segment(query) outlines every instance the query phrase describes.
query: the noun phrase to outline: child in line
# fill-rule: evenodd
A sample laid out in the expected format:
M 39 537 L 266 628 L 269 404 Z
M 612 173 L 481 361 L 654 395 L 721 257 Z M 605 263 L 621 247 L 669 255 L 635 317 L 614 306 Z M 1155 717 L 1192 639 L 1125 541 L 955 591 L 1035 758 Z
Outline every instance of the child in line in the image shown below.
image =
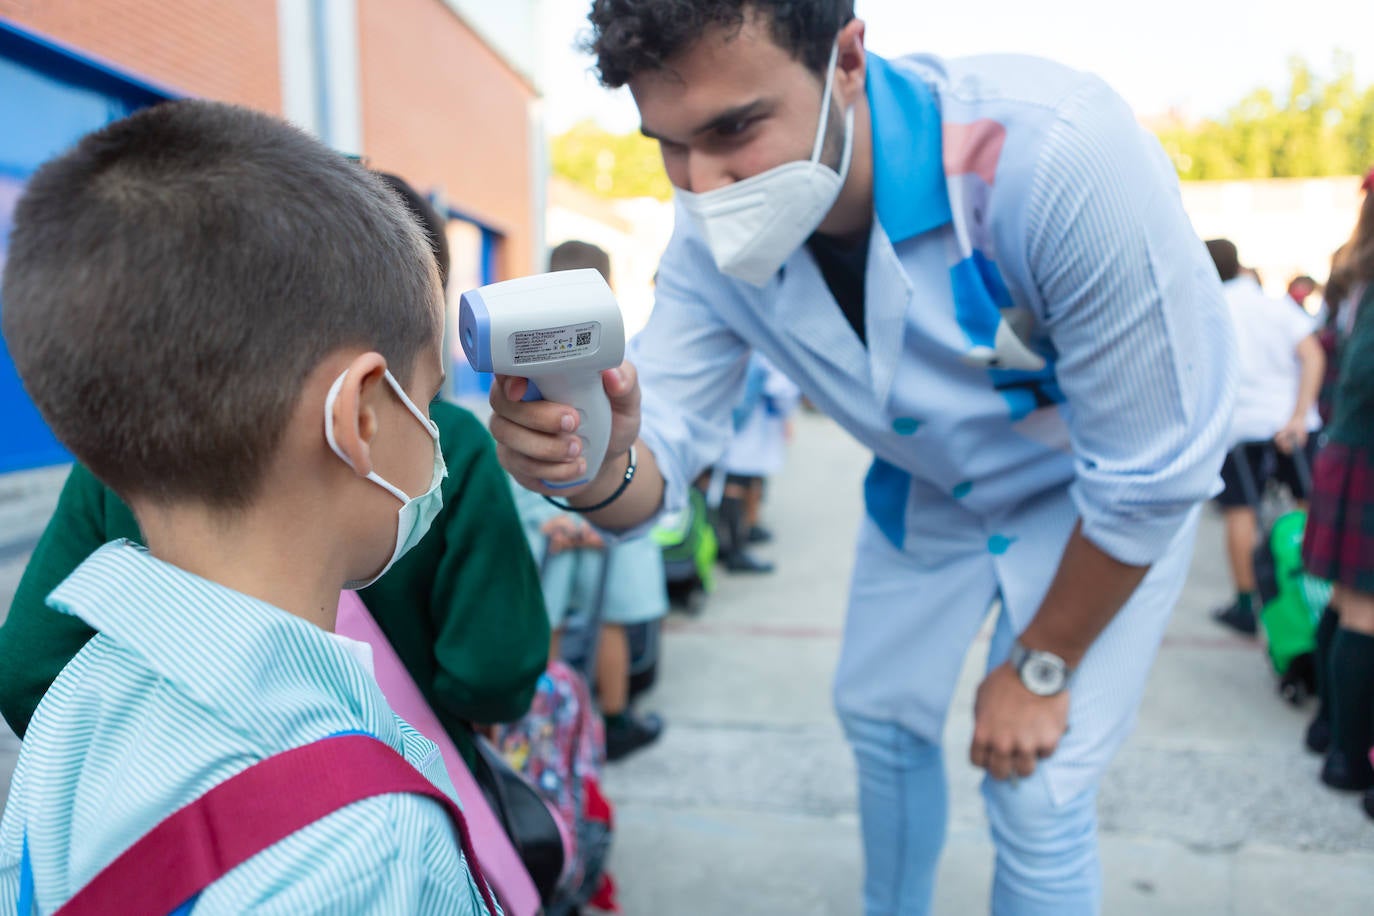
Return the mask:
M 1370 756 L 1374 740 L 1374 172 L 1372 168 L 1363 184 L 1364 201 L 1353 237 L 1337 255 L 1327 287 L 1328 301 L 1351 329 L 1339 352 L 1340 372 L 1334 395 L 1332 418 L 1315 464 L 1310 517 L 1302 550 L 1307 572 L 1335 583 L 1332 601 L 1318 628 L 1317 648 L 1320 709 L 1308 732 L 1307 745 L 1327 753 L 1320 778 L 1334 789 L 1366 791 L 1363 807 L 1374 818 L 1374 768 Z
M 212 879 L 176 908 L 202 913 L 484 913 L 493 910 L 435 747 L 392 713 L 371 674 L 367 648 L 332 634 L 339 590 L 375 581 L 424 534 L 440 504 L 445 465 L 426 406 L 443 384 L 441 292 L 433 256 L 399 200 L 371 174 L 269 115 L 212 102 L 184 101 L 152 107 L 96 132 L 35 173 L 16 210 L 3 286 L 3 335 L 27 391 L 58 438 L 132 509 L 148 548 L 115 541 L 92 554 L 49 598 L 50 607 L 79 617 L 98 631 L 48 690 L 30 722 L 0 830 L 0 911 L 52 912 L 171 815 L 287 753 L 359 733 L 428 778 L 423 787 L 376 794 L 323 815 Z M 279 788 L 265 817 L 308 800 L 359 770 L 360 754 L 339 753 L 308 777 Z M 249 826 L 230 816 L 201 829 L 225 840 Z
M 470 768 L 476 764 L 472 724 L 515 721 L 526 713 L 547 661 L 549 627 L 537 570 L 527 550 L 507 480 L 484 424 L 468 411 L 439 399 L 429 406 L 449 473 L 442 485 L 445 505 L 419 544 L 360 595 Z M 142 545 L 143 537 L 129 506 L 78 462 L 69 476 L 53 514 L 28 563 L 0 633 L 0 713 L 22 740 L 36 706 L 61 671 L 95 632 L 81 620 L 47 607 L 46 596 L 92 553 L 111 540 L 126 538 Z M 380 171 L 376 176 L 396 192 L 423 229 L 438 266 L 441 285 L 446 282 L 450 259 L 441 216 L 406 181 Z
M 617 761 L 657 741 L 666 725 L 657 714 L 638 715 L 630 708 L 631 651 L 628 628 L 662 618 L 668 613 L 668 603 L 661 551 L 646 535 L 608 545 L 588 523 L 515 484 L 512 491 L 533 553 L 539 560 L 544 597 L 553 633 L 550 652 L 551 659 L 561 658 L 561 631 L 571 609 L 586 611 L 597 598 L 598 581 L 604 564 L 609 564 L 601 629 L 595 642 L 597 648 L 592 667 L 599 708 L 604 718 L 607 759 Z M 550 254 L 550 271 L 596 269 L 611 284 L 610 255 L 594 244 L 571 239 L 555 247 Z

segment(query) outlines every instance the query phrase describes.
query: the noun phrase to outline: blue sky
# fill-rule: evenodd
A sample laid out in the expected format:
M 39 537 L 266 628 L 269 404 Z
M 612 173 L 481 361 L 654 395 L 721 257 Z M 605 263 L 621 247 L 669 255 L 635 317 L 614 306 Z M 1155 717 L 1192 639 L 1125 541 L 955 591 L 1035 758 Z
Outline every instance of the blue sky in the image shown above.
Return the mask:
M 1195 116 L 1214 115 L 1257 84 L 1282 85 L 1289 56 L 1302 55 L 1321 70 L 1328 69 L 1335 48 L 1353 53 L 1361 82 L 1374 82 L 1374 1 L 1360 0 L 1152 0 L 1147 4 L 1125 4 L 1115 0 L 986 0 L 957 3 L 933 3 L 922 0 L 857 0 L 857 14 L 867 22 L 867 45 L 888 57 L 920 50 L 950 56 L 989 52 L 1018 52 L 1046 56 L 1101 75 L 1115 86 L 1141 116 L 1160 114 L 1175 106 Z M 581 118 L 591 117 L 617 132 L 636 129 L 638 121 L 627 94 L 602 91 L 587 70 L 591 60 L 573 50 L 574 39 L 583 28 L 588 0 L 544 0 L 543 12 L 546 112 L 551 132 L 559 132 Z

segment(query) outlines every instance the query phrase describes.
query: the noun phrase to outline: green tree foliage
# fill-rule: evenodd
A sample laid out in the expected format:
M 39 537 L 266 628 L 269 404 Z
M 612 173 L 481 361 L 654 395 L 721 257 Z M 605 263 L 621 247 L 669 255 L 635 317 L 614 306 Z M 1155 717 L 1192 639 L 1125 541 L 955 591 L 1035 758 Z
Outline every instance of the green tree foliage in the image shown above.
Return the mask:
M 1374 163 L 1374 85 L 1358 87 L 1350 54 L 1338 53 L 1334 58 L 1333 78 L 1323 79 L 1303 59 L 1290 59 L 1288 87 L 1279 94 L 1265 88 L 1254 90 L 1218 119 L 1190 125 L 1169 125 L 1156 131 L 1183 179 L 1207 180 L 1314 177 L 1361 174 Z
M 651 197 L 666 201 L 671 195 L 671 186 L 665 174 L 657 142 L 637 133 L 620 135 L 610 134 L 589 121 L 583 121 L 551 141 L 551 165 L 555 174 L 598 195 L 617 198 Z

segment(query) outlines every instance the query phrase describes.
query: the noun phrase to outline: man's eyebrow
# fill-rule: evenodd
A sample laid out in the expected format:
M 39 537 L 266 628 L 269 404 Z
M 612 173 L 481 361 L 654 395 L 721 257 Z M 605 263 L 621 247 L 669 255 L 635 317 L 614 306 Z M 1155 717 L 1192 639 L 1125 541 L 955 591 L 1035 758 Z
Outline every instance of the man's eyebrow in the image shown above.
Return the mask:
M 723 127 L 731 125 L 755 115 L 766 109 L 769 105 L 764 99 L 758 99 L 751 102 L 740 105 L 716 114 L 707 121 L 689 132 L 689 136 L 696 136 Z M 668 139 L 651 130 L 647 126 L 641 125 L 640 132 L 645 137 L 662 142 Z

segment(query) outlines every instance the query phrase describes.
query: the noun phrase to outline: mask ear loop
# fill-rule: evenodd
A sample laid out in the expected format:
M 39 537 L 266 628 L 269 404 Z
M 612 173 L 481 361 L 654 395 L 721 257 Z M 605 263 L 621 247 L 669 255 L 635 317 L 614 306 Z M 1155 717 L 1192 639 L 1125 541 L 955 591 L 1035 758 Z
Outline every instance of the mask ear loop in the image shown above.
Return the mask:
M 838 174 L 842 182 L 846 179 L 851 162 L 853 147 L 853 134 L 854 108 L 852 104 L 846 111 L 845 138 L 841 161 L 838 170 Z
M 338 445 L 334 430 L 333 407 L 348 372 L 346 369 L 332 384 L 325 401 L 325 433 L 327 442 L 330 447 L 341 460 L 356 472 L 357 468 Z M 390 373 L 386 371 L 384 377 L 409 411 L 420 421 L 433 440 L 437 441 L 438 437 L 437 429 L 431 420 L 426 419 Z M 404 504 L 413 501 L 411 497 L 373 471 L 366 474 L 365 478 L 382 487 Z
M 436 425 L 420 411 L 391 373 L 386 369 L 384 377 L 394 392 L 411 413 L 430 434 L 432 439 L 437 439 L 439 434 Z
M 829 60 L 822 98 L 822 114 L 810 161 L 818 164 L 823 146 L 830 110 L 832 106 L 831 95 L 838 57 L 838 39 L 835 40 Z

